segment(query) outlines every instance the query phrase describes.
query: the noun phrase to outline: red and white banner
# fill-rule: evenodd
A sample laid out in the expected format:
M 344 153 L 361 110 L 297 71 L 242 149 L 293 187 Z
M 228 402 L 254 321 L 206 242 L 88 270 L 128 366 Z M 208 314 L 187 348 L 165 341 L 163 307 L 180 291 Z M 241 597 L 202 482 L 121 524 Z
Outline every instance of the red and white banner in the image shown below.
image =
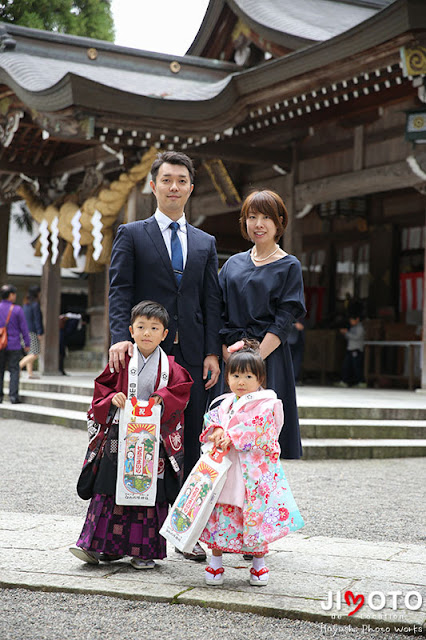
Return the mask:
M 400 274 L 400 297 L 399 304 L 400 312 L 404 313 L 408 311 L 422 311 L 423 307 L 424 283 L 424 276 L 423 272 L 416 272 L 414 273 L 408 273 Z
M 320 322 L 323 316 L 323 308 L 325 292 L 325 287 L 305 287 L 305 302 L 307 310 L 307 319 L 311 320 L 312 326 Z

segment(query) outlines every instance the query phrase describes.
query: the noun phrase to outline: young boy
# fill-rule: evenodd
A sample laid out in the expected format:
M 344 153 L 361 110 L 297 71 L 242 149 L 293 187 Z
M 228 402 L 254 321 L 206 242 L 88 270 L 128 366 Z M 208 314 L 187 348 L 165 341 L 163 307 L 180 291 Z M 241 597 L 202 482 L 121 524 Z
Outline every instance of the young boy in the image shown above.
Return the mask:
M 363 372 L 363 359 L 365 332 L 359 316 L 356 312 L 350 315 L 349 319 L 350 329 L 344 328 L 339 330 L 344 336 L 347 341 L 347 348 L 342 368 L 342 381 L 339 385 L 344 387 L 353 386 L 364 388 L 366 387 Z
M 174 357 L 165 355 L 159 345 L 166 338 L 169 315 L 161 304 L 150 301 L 142 301 L 132 309 L 130 331 L 138 350 L 138 370 L 130 370 L 130 358 L 126 354 L 126 366 L 117 373 L 107 366 L 102 374 L 96 378 L 93 400 L 88 413 L 90 441 L 83 468 L 92 461 L 100 451 L 100 462 L 90 495 L 91 499 L 84 525 L 76 546 L 70 548 L 70 552 L 84 562 L 98 564 L 99 560 L 108 561 L 118 560 L 127 555 L 131 557 L 131 565 L 136 569 L 151 569 L 155 567 L 154 558 L 163 559 L 166 555 L 166 540 L 158 533 L 168 513 L 168 502 L 173 503 L 181 484 L 183 468 L 183 413 L 189 400 L 192 380 L 186 370 L 175 362 Z M 154 507 L 115 505 L 115 494 L 117 465 L 119 409 L 124 408 L 131 380 L 136 381 L 136 396 L 139 401 L 153 398 L 162 407 L 160 456 L 159 460 L 156 503 Z M 163 387 L 159 382 L 168 378 L 167 384 Z

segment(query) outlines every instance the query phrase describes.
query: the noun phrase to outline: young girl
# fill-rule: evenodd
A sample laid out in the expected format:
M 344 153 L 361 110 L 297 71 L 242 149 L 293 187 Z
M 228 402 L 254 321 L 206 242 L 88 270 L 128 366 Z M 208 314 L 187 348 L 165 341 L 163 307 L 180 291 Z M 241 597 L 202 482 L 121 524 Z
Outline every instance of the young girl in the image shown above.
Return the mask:
M 228 348 L 231 354 L 226 365 L 226 380 L 232 393 L 221 396 L 222 401 L 218 408 L 209 411 L 204 418 L 205 428 L 200 437 L 201 442 L 212 441 L 216 447 L 223 449 L 229 448 L 228 456 L 232 462 L 225 484 L 218 501 L 200 538 L 212 549 L 211 561 L 205 572 L 206 585 L 214 586 L 223 584 L 222 552 L 253 554 L 253 564 L 250 570 L 250 584 L 254 586 L 264 586 L 268 583 L 269 571 L 265 564 L 264 556 L 268 551 L 268 544 L 304 526 L 304 522 L 293 497 L 280 462 L 280 450 L 278 439 L 283 423 L 283 408 L 274 391 L 261 388 L 266 378 L 265 364 L 259 353 L 257 341 L 245 339 Z

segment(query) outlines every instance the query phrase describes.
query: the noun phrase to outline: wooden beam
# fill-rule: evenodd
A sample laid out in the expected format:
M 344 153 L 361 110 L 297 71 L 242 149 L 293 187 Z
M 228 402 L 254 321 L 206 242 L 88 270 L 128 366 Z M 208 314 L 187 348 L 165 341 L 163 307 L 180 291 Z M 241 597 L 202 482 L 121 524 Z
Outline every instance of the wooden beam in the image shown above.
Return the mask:
M 3 159 L 0 162 L 0 174 L 16 174 L 23 173 L 34 178 L 47 178 L 51 175 L 49 169 L 41 165 L 35 166 L 31 162 L 27 164 L 18 162 L 9 162 Z
M 349 197 L 361 196 L 367 194 L 413 187 L 424 182 L 421 177 L 415 174 L 406 160 L 394 163 L 329 177 L 298 184 L 295 189 L 296 201 L 296 210 L 300 211 L 308 204 L 313 205 Z M 422 171 L 426 171 L 426 152 L 420 152 L 414 156 Z
M 285 148 L 281 150 L 252 146 L 238 145 L 231 143 L 219 142 L 217 143 L 208 143 L 187 149 L 188 154 L 195 157 L 214 158 L 219 158 L 225 161 L 232 161 L 244 164 L 266 164 L 270 166 L 277 164 L 286 171 L 291 171 L 291 149 Z
M 84 171 L 86 167 L 95 165 L 99 162 L 112 162 L 117 160 L 114 155 L 104 150 L 101 145 L 93 146 L 80 152 L 74 153 L 53 163 L 50 168 L 50 173 L 51 177 L 60 176 L 66 173 L 72 174 Z

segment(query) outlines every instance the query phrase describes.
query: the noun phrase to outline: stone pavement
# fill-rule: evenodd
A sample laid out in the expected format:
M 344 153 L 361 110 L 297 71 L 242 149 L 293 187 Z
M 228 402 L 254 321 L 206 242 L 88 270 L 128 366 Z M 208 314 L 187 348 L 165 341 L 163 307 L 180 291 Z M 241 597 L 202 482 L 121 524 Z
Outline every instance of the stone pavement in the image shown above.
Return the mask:
M 154 571 L 135 571 L 126 560 L 109 564 L 89 565 L 82 563 L 68 552 L 68 547 L 76 541 L 82 525 L 81 517 L 33 514 L 2 511 L 0 515 L 0 586 L 4 588 L 24 588 L 35 590 L 104 595 L 135 600 L 200 606 L 272 616 L 362 627 L 363 631 L 377 628 L 419 635 L 426 633 L 426 548 L 411 544 L 382 542 L 375 543 L 349 539 L 308 536 L 298 532 L 272 544 L 267 563 L 271 571 L 269 584 L 261 589 L 248 585 L 249 565 L 240 555 L 224 554 L 225 584 L 221 587 L 206 587 L 204 583 L 204 564 L 185 560 L 170 547 L 168 560 L 158 561 Z M 354 614 L 349 615 L 362 601 L 362 595 L 365 601 Z M 331 591 L 333 606 L 327 606 Z

